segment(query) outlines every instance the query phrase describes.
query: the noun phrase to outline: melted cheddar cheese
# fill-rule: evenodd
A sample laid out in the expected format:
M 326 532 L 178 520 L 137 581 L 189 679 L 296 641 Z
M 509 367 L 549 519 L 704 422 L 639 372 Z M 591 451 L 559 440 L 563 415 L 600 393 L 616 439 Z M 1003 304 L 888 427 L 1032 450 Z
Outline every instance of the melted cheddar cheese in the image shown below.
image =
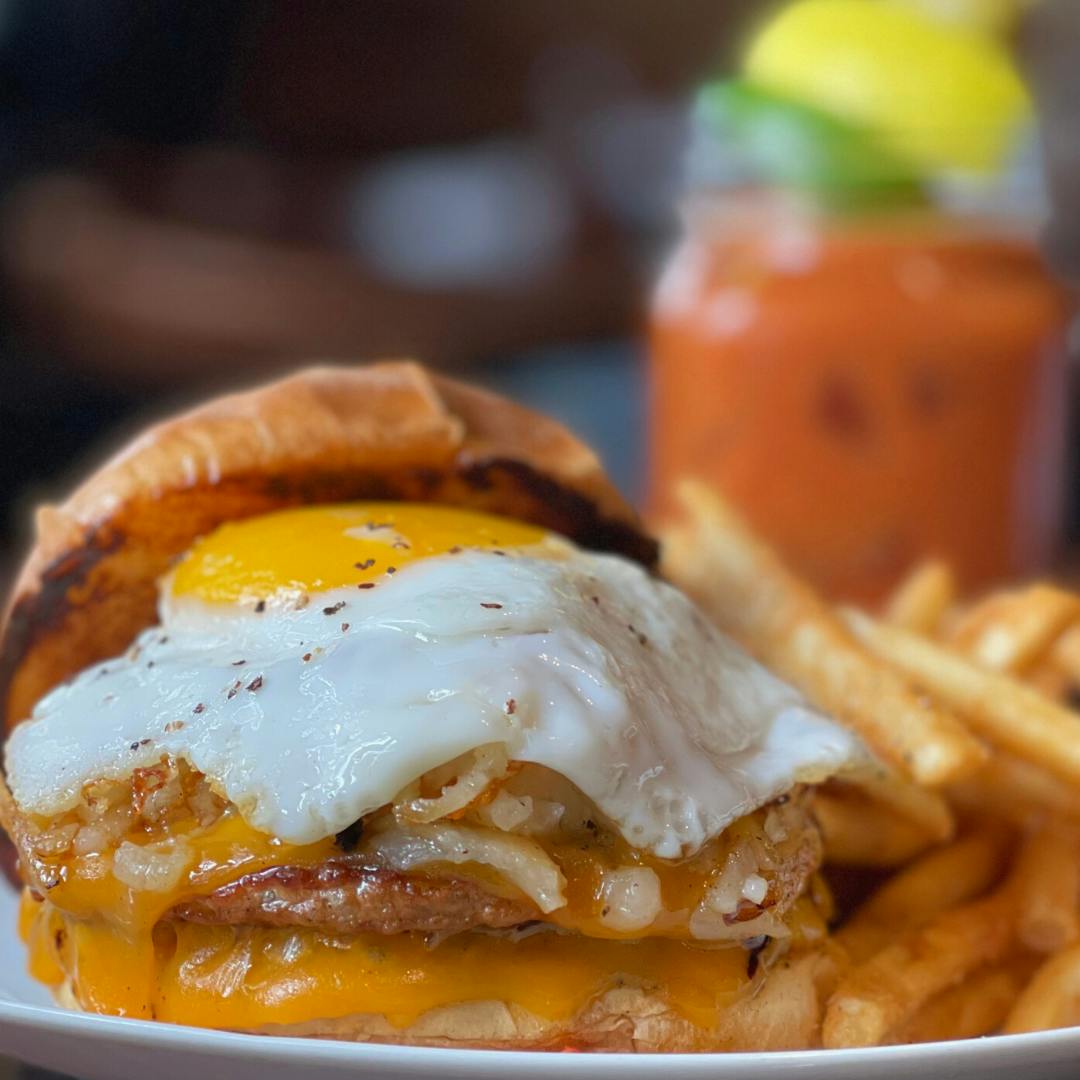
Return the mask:
M 132 890 L 111 874 L 108 854 L 81 855 L 64 860 L 59 883 L 40 901 L 25 893 L 21 922 L 33 977 L 55 988 L 68 981 L 77 1003 L 86 1011 L 219 1028 L 252 1028 L 271 1023 L 288 1024 L 368 1012 L 385 1015 L 391 1024 L 405 1027 L 429 1010 L 461 1001 L 496 1000 L 516 1004 L 549 1021 L 569 1020 L 605 989 L 626 984 L 660 989 L 675 1011 L 706 1030 L 714 1025 L 718 1011 L 750 986 L 746 951 L 738 946 L 712 946 L 686 941 L 686 929 L 661 928 L 638 940 L 606 930 L 598 921 L 597 883 L 605 866 L 631 858 L 620 842 L 550 849 L 567 876 L 568 907 L 555 914 L 555 922 L 578 933 L 551 930 L 520 939 L 486 933 L 460 933 L 430 948 L 421 934 L 332 936 L 317 930 L 211 926 L 168 920 L 167 914 L 176 904 L 273 865 L 319 866 L 336 853 L 332 839 L 303 847 L 288 846 L 250 828 L 236 814 L 226 814 L 214 826 L 186 834 L 193 857 L 177 885 L 166 891 Z M 678 865 L 641 857 L 659 873 L 669 904 L 692 903 L 723 859 L 723 847 Z M 825 927 L 813 901 L 804 898 L 786 918 L 795 944 L 820 938 Z M 508 888 L 483 866 L 430 866 L 428 872 L 474 876 L 499 892 Z
M 110 925 L 72 920 L 47 903 L 24 900 L 23 930 L 29 946 L 31 974 L 54 988 L 69 978 L 76 1001 L 87 1011 L 215 1028 L 240 1029 L 367 1013 L 384 1015 L 392 1025 L 405 1028 L 431 1009 L 463 1001 L 493 1000 L 516 1004 L 549 1021 L 569 1020 L 606 988 L 627 984 L 660 989 L 678 1013 L 707 1030 L 715 1024 L 717 1012 L 748 988 L 747 953 L 740 948 L 713 948 L 659 939 L 630 942 L 606 941 L 547 931 L 519 940 L 479 933 L 459 934 L 430 949 L 418 934 L 329 936 L 310 930 L 206 926 L 179 922 L 160 925 L 153 934 L 131 941 Z

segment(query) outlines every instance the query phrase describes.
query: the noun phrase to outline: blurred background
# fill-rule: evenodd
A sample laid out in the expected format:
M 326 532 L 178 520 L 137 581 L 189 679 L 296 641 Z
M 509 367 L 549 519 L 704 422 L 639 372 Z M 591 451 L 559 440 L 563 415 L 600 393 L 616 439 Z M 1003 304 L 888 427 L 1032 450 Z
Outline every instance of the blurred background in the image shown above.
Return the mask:
M 463 373 L 556 414 L 597 444 L 622 488 L 654 513 L 666 512 L 676 478 L 695 472 L 726 488 L 803 569 L 837 594 L 875 596 L 920 555 L 948 555 L 971 586 L 1059 559 L 1072 489 L 1069 366 L 1070 277 L 1080 277 L 1080 2 L 1007 0 L 549 0 L 545 4 L 430 0 L 170 2 L 166 0 L 4 0 L 0 5 L 0 568 L 25 540 L 26 513 L 147 418 L 313 359 L 341 362 L 407 355 Z

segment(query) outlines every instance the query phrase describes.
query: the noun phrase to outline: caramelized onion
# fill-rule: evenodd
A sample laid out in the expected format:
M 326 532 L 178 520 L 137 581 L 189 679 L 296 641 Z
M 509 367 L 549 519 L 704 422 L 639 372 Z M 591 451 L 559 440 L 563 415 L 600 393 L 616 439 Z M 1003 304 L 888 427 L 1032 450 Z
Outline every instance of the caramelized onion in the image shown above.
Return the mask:
M 505 746 L 499 742 L 479 747 L 458 759 L 460 771 L 442 786 L 439 796 L 428 798 L 412 794 L 394 803 L 393 812 L 399 821 L 411 823 L 430 823 L 463 810 L 486 791 L 493 782 L 506 776 L 509 764 Z
M 378 830 L 365 847 L 394 868 L 403 871 L 434 862 L 467 863 L 473 862 L 492 867 L 533 901 L 542 912 L 547 913 L 565 904 L 564 888 L 565 880 L 558 867 L 537 843 L 528 839 L 494 830 L 443 822 L 404 826 L 394 822 Z

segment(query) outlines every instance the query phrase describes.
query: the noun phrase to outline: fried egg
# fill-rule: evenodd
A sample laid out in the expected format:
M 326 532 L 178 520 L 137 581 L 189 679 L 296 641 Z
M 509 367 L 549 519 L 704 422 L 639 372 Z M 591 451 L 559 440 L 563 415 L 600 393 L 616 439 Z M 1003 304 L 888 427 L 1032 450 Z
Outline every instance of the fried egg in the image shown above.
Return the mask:
M 426 772 L 480 747 L 502 745 L 511 760 L 541 764 L 575 783 L 632 845 L 666 859 L 694 853 L 731 823 L 803 781 L 815 782 L 860 761 L 864 752 L 853 735 L 820 714 L 713 627 L 684 595 L 626 559 L 586 551 L 530 525 L 449 507 L 395 503 L 309 507 L 226 524 L 196 544 L 160 587 L 159 624 L 143 633 L 126 654 L 95 666 L 47 695 L 6 744 L 6 774 L 16 803 L 26 812 L 49 817 L 74 807 L 88 782 L 123 778 L 168 756 L 188 760 L 257 829 L 297 845 L 330 836 L 391 801 Z

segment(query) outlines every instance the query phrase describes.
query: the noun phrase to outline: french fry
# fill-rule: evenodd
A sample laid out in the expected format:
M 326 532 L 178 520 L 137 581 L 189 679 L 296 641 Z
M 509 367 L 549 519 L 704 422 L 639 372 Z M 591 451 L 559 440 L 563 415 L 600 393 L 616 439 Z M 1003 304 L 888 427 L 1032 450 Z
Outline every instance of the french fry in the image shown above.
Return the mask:
M 1051 650 L 1051 656 L 1054 661 L 1067 676 L 1072 686 L 1080 691 L 1080 626 L 1074 626 L 1064 632 L 1057 640 Z
M 955 832 L 955 819 L 947 800 L 940 793 L 915 785 L 894 770 L 884 768 L 870 769 L 846 775 L 839 781 L 841 785 L 853 787 L 861 791 L 873 802 L 886 807 L 922 830 L 929 839 L 936 843 L 943 843 L 951 840 Z
M 955 582 L 947 565 L 930 562 L 918 567 L 895 593 L 880 621 L 856 611 L 834 611 L 754 536 L 724 501 L 698 484 L 680 489 L 687 517 L 664 536 L 664 569 L 714 620 L 821 708 L 857 732 L 879 760 L 874 767 L 835 778 L 816 790 L 812 802 L 830 864 L 897 871 L 833 935 L 839 980 L 825 1005 L 822 1045 L 832 1048 L 976 1037 L 999 1030 L 1035 1030 L 1080 1022 L 1080 715 L 1063 706 L 1080 690 L 1080 596 L 1043 583 L 994 595 L 958 612 Z M 1018 831 L 1028 833 L 1003 881 L 1002 876 Z M 956 817 L 969 832 L 953 841 Z M 1034 973 L 1039 955 L 1054 954 Z
M 1055 640 L 1050 648 L 1024 670 L 1024 679 L 1043 695 L 1060 702 L 1071 709 L 1077 709 L 1080 692 L 1080 626 L 1073 625 Z
M 919 685 L 961 716 L 976 733 L 1025 760 L 1038 765 L 1070 784 L 1080 785 L 1080 716 L 1047 699 L 1009 676 L 984 670 L 942 646 L 900 628 L 881 623 L 860 612 L 845 609 L 843 619 L 861 641 L 881 658 L 894 664 Z
M 1047 827 L 1033 835 L 1021 850 L 1014 873 L 1017 884 L 1018 906 L 1018 935 L 1021 942 L 1031 950 L 1044 953 L 1055 952 L 1080 940 L 1080 850 L 1076 835 L 1055 827 Z
M 967 611 L 951 630 L 947 643 L 980 666 L 1002 672 L 1020 672 L 1051 646 L 1070 625 L 1080 620 L 1080 597 L 1048 584 L 1040 583 L 1021 590 L 996 593 Z
M 1070 693 L 1074 693 L 1080 686 L 1058 662 L 1052 651 L 1040 658 L 1025 670 L 1023 677 L 1025 682 L 1045 697 L 1072 706 L 1069 700 Z
M 974 1038 L 994 1033 L 1001 1028 L 1031 972 L 1032 964 L 1028 957 L 989 967 L 927 1002 L 911 1019 L 896 1030 L 890 1041 L 897 1043 L 918 1043 Z
M 822 833 L 827 863 L 851 866 L 891 867 L 901 865 L 922 852 L 932 843 L 926 832 L 888 808 L 861 798 L 852 798 L 820 790 L 814 793 L 813 809 Z
M 1008 890 L 1002 890 L 992 896 L 942 913 L 923 928 L 910 932 L 846 974 L 827 1004 L 821 1037 L 826 1048 L 864 1047 L 879 1044 L 913 1017 L 931 998 L 957 985 L 978 968 L 1003 960 L 1014 940 L 1014 904 Z
M 1010 838 L 1000 829 L 986 829 L 963 838 L 948 846 L 930 852 L 899 872 L 876 891 L 835 935 L 853 961 L 862 962 L 894 940 L 898 934 L 924 924 L 940 913 L 979 896 L 989 888 L 1002 873 Z
M 920 564 L 912 571 L 896 590 L 888 603 L 884 618 L 891 623 L 921 634 L 932 635 L 936 632 L 944 615 L 956 598 L 956 585 L 954 576 L 948 565 L 938 560 L 931 560 Z
M 944 912 L 924 926 L 906 934 L 846 974 L 828 1002 L 823 1023 L 823 1045 L 832 1048 L 876 1045 L 911 1020 L 932 998 L 957 985 L 980 968 L 1005 961 L 1018 939 L 1020 907 L 1024 897 L 1050 887 L 1058 871 L 1039 856 L 1033 837 L 1025 842 L 1004 883 L 991 895 Z
M 724 501 L 700 484 L 686 483 L 679 489 L 688 517 L 664 536 L 664 567 L 667 577 L 695 598 L 720 627 L 742 641 L 770 667 L 798 687 L 810 701 L 856 731 L 881 758 L 923 785 L 938 786 L 971 772 L 986 759 L 986 750 L 951 714 L 915 692 L 907 680 L 860 645 L 813 590 L 789 572 L 772 551 L 755 538 Z
M 994 817 L 1025 827 L 1034 827 L 1045 821 L 1048 815 L 1080 823 L 1080 790 L 1064 782 L 1040 767 L 1004 752 L 997 752 L 976 774 L 949 787 L 948 792 L 953 803 L 964 811 L 983 817 Z
M 1017 999 L 1003 1026 L 1003 1032 L 1009 1034 L 1037 1031 L 1072 1025 L 1080 1021 L 1080 946 L 1074 946 L 1046 960 Z

